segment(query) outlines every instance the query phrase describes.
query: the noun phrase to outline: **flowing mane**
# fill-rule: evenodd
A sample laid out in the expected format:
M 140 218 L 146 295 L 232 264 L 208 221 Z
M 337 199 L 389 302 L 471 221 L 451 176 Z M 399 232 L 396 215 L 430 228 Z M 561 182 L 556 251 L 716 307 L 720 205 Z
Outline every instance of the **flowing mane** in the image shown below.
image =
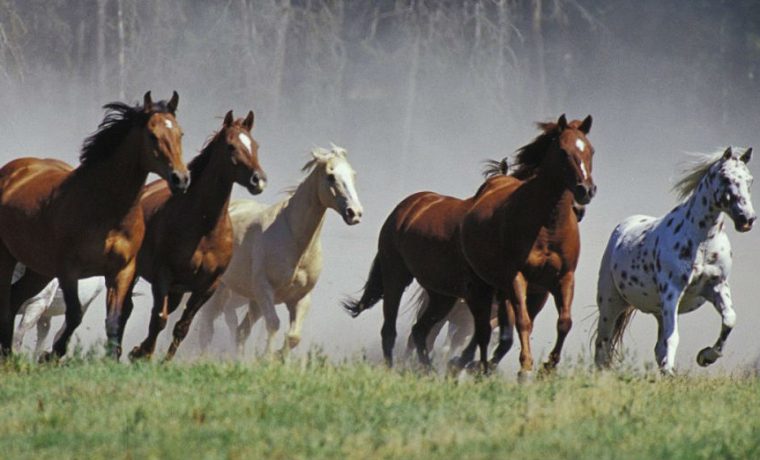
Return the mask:
M 538 136 L 530 143 L 520 148 L 516 153 L 513 166 L 514 168 L 512 175 L 519 179 L 524 180 L 533 175 L 535 171 L 541 163 L 549 147 L 551 142 L 555 140 L 558 133 L 558 125 L 554 122 L 537 122 L 536 126 L 544 132 Z
M 106 115 L 94 133 L 85 139 L 80 155 L 80 164 L 85 165 L 92 164 L 103 158 L 108 157 L 116 148 L 134 125 L 145 122 L 154 113 L 169 113 L 167 101 L 160 101 L 152 104 L 150 112 L 146 112 L 141 105 L 132 106 L 121 102 L 113 102 L 103 106 L 106 111 Z
M 483 162 L 484 166 L 483 165 L 482 173 L 485 179 L 487 179 L 499 175 L 507 175 L 509 170 L 508 159 L 505 157 L 500 161 L 488 159 Z
M 305 174 L 309 174 L 320 164 L 325 164 L 332 158 L 336 157 L 344 159 L 347 159 L 347 153 L 346 149 L 331 143 L 331 150 L 319 147 L 314 148 L 311 152 L 311 158 L 302 166 L 301 171 Z M 294 194 L 298 187 L 298 185 L 285 188 L 284 193 L 290 195 Z
M 696 159 L 691 166 L 685 169 L 681 178 L 673 185 L 672 189 L 681 200 L 686 199 L 695 191 L 702 179 L 708 172 L 713 165 L 720 161 L 722 157 L 722 152 L 711 154 L 698 154 Z

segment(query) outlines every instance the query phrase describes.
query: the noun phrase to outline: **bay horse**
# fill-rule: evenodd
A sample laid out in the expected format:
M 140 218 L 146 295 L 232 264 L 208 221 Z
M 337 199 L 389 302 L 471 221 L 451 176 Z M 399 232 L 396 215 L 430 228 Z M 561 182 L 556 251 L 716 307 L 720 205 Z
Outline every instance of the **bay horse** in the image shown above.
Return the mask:
M 554 299 L 558 314 L 556 343 L 543 368 L 547 370 L 553 370 L 559 362 L 564 341 L 572 325 L 571 310 L 574 275 L 580 253 L 580 240 L 578 225 L 585 213 L 585 206 L 575 202 L 572 191 L 566 190 L 556 205 L 551 217 L 541 229 L 520 272 L 527 282 L 526 300 L 529 322 L 523 323 L 528 329 L 528 339 L 532 329 L 533 321 L 544 305 L 550 292 Z M 451 351 L 460 349 L 466 339 L 471 338 L 473 331 L 472 317 L 466 303 L 458 301 L 446 317 L 449 322 L 449 347 Z M 507 322 L 504 326 L 502 340 L 506 340 L 490 363 L 495 367 L 511 346 L 511 332 L 514 327 L 514 306 L 509 302 L 507 313 Z M 486 178 L 509 174 L 506 158 L 500 162 L 488 159 L 484 174 Z M 427 309 L 429 299 L 423 294 L 418 297 L 418 321 Z M 443 325 L 443 320 L 436 325 L 427 339 L 427 348 L 431 347 L 437 333 Z M 532 360 L 529 340 L 520 344 L 521 348 L 528 357 L 521 360 Z M 495 309 L 490 315 L 492 328 L 497 314 Z M 413 343 L 413 336 L 410 334 L 409 343 Z M 472 353 L 473 349 L 464 353 Z
M 117 359 L 120 354 L 124 323 L 122 312 L 125 296 L 135 277 L 136 257 L 144 235 L 144 222 L 139 197 L 148 174 L 154 172 L 168 181 L 174 194 L 184 192 L 189 183 L 187 170 L 182 160 L 181 129 L 175 117 L 179 97 L 175 91 L 169 101 L 152 102 L 150 91 L 145 94 L 142 107 L 117 102 L 104 105 L 107 112 L 97 131 L 85 140 L 80 156 L 80 165 L 75 169 L 61 161 L 53 159 L 22 158 L 11 161 L 0 169 L 0 353 L 6 355 L 11 352 L 14 318 L 23 301 L 38 293 L 54 277 L 58 278 L 66 304 L 66 329 L 42 360 L 64 356 L 69 339 L 81 321 L 82 314 L 77 287 L 77 279 L 99 275 L 105 276 L 107 295 L 106 329 L 108 353 Z M 13 272 L 17 262 L 25 264 L 27 270 L 20 280 L 11 286 Z
M 130 352 L 129 359 L 149 358 L 155 350 L 157 336 L 165 326 L 169 315 L 178 307 L 184 293 L 190 291 L 191 295 L 180 319 L 175 326 L 172 341 L 166 356 L 170 360 L 187 333 L 194 316 L 219 285 L 220 279 L 232 257 L 232 227 L 228 207 L 234 182 L 241 185 L 254 195 L 261 193 L 266 185 L 266 176 L 259 163 L 258 144 L 251 136 L 255 116 L 251 110 L 245 119 L 234 119 L 231 109 L 224 118 L 222 128 L 212 136 L 199 155 L 188 164 L 191 176 L 190 186 L 185 194 L 172 196 L 164 180 L 158 180 L 146 186 L 141 198 L 141 202 L 146 224 L 146 236 L 138 255 L 138 275 L 151 283 L 153 302 L 148 337 Z M 128 302 L 124 309 L 127 315 L 132 310 L 132 303 Z
M 556 123 L 539 124 L 545 132 L 518 152 L 518 172 L 515 177 L 499 175 L 487 179 L 473 197 L 462 199 L 445 196 L 432 192 L 419 192 L 406 198 L 393 210 L 381 229 L 378 247 L 362 297 L 358 300 L 348 299 L 343 306 L 354 317 L 369 308 L 382 298 L 385 322 L 381 331 L 384 355 L 388 365 L 392 365 L 399 302 L 403 292 L 414 278 L 425 289 L 430 300 L 429 307 L 413 329 L 419 360 L 425 366 L 431 365 L 425 343 L 431 327 L 447 315 L 458 298 L 465 298 L 472 311 L 476 326 L 475 339 L 481 349 L 481 363 L 487 369 L 487 344 L 490 337 L 490 305 L 495 295 L 501 304 L 505 299 L 501 292 L 508 292 L 519 268 L 526 259 L 542 225 L 548 221 L 559 199 L 566 189 L 572 190 L 576 200 L 582 204 L 588 203 L 596 191 L 591 176 L 591 147 L 586 137 L 591 125 L 591 117 L 569 123 L 563 114 Z M 474 356 L 463 355 L 454 363 L 459 369 L 465 366 Z M 507 271 L 493 260 L 512 256 Z M 507 337 L 502 336 L 498 353 L 505 352 Z M 497 283 L 487 270 L 501 270 L 495 277 L 505 279 Z M 483 247 L 473 244 L 473 239 L 481 238 Z M 500 312 L 507 316 L 506 308 L 499 308 Z M 506 325 L 506 317 L 501 322 Z
M 683 201 L 668 213 L 658 218 L 642 215 L 629 216 L 615 228 L 609 240 L 600 266 L 597 290 L 599 313 L 595 343 L 595 363 L 602 368 L 610 366 L 615 348 L 621 343 L 623 333 L 636 309 L 655 316 L 658 324 L 657 342 L 654 350 L 656 362 L 665 375 L 673 374 L 676 350 L 679 342 L 678 315 L 695 310 L 707 301 L 712 303 L 722 317 L 722 327 L 716 343 L 701 350 L 696 357 L 700 366 L 710 365 L 721 356 L 724 344 L 735 323 L 736 318 L 728 282 L 732 263 L 731 245 L 725 230 L 725 213 L 731 218 L 737 231 L 748 232 L 756 219 L 750 192 L 752 177 L 747 165 L 751 158 L 752 148 L 740 154 L 729 147 L 722 153 L 705 157 L 681 178 L 673 188 Z
M 230 207 L 234 239 L 233 257 L 228 269 L 222 277 L 222 284 L 203 310 L 204 320 L 201 324 L 200 337 L 201 348 L 206 349 L 211 340 L 214 319 L 224 311 L 228 318 L 235 317 L 227 324 L 233 327 L 238 322 L 234 309 L 246 303 L 249 309 L 237 330 L 231 330 L 233 340 L 239 349 L 244 345 L 254 324 L 263 315 L 267 330 L 267 354 L 273 353 L 273 339 L 281 324 L 275 310 L 275 304 L 285 303 L 289 314 L 290 326 L 281 351 L 285 353 L 299 344 L 304 319 L 311 303 L 311 293 L 322 271 L 321 232 L 327 209 L 334 209 L 348 226 L 360 223 L 363 211 L 355 186 L 355 171 L 349 162 L 344 148 L 333 145 L 330 150 L 319 148 L 312 151 L 312 159 L 301 169 L 309 175 L 284 199 L 274 205 L 268 206 L 249 200 L 234 201 Z

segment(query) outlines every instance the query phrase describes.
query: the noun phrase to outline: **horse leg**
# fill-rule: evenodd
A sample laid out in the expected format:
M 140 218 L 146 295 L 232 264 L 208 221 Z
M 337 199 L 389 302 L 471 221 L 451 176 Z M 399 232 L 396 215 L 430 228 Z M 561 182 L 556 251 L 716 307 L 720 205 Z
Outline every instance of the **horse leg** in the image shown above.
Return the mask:
M 35 355 L 38 355 L 42 352 L 45 341 L 49 333 L 51 326 L 51 318 L 48 316 L 42 316 L 38 321 L 36 326 L 37 334 L 37 338 L 35 346 Z
M 187 335 L 194 317 L 200 309 L 213 294 L 219 283 L 215 283 L 212 287 L 203 292 L 193 292 L 188 300 L 185 308 L 180 319 L 176 324 L 173 331 L 173 339 L 165 357 L 165 361 L 170 361 L 174 356 L 179 346 Z M 179 292 L 171 292 L 169 295 L 169 313 L 174 312 L 181 301 L 183 293 Z
M 595 342 L 595 365 L 601 369 L 610 367 L 612 361 L 615 336 L 622 333 L 620 321 L 622 315 L 631 305 L 623 298 L 619 292 L 612 276 L 611 247 L 609 243 L 602 260 L 599 272 L 597 287 L 597 302 L 599 313 Z
M 0 244 L 0 356 L 7 356 L 11 354 L 15 316 L 15 312 L 11 310 L 10 296 L 13 276 L 16 265 L 16 261 L 7 249 L 4 244 Z
M 491 334 L 490 315 L 491 317 L 491 303 L 493 296 L 493 289 L 482 282 L 480 280 L 473 282 L 465 299 L 472 315 L 474 327 L 474 334 L 469 344 L 458 359 L 456 358 L 449 362 L 449 366 L 456 370 L 461 370 L 473 360 L 476 346 L 480 348 L 480 359 L 484 372 L 488 372 L 489 370 L 487 355 Z
M 256 323 L 262 316 L 261 310 L 254 300 L 249 300 L 248 310 L 239 325 L 237 323 L 237 317 L 233 308 L 225 308 L 225 319 L 232 332 L 238 355 L 243 355 L 245 350 L 245 345 Z
M 518 378 L 522 380 L 530 378 L 533 367 L 533 359 L 530 346 L 530 337 L 532 332 L 533 324 L 528 311 L 526 297 L 527 283 L 522 273 L 518 273 L 513 280 L 512 287 L 508 292 L 509 299 L 515 310 L 515 321 L 521 346 L 520 357 L 519 357 L 521 368 L 518 374 Z
M 135 346 L 129 354 L 129 359 L 133 361 L 142 358 L 150 359 L 154 351 L 158 334 L 165 328 L 169 316 L 168 293 L 168 282 L 161 277 L 151 284 L 151 288 L 153 297 L 153 306 L 151 312 L 148 335 L 139 346 Z
M 296 347 L 300 342 L 304 319 L 311 305 L 311 295 L 309 293 L 295 303 L 287 303 L 290 319 L 290 327 L 285 340 L 283 351 L 285 352 Z
M 115 273 L 109 273 L 105 275 L 105 280 L 107 295 L 107 312 L 105 321 L 107 341 L 106 350 L 109 355 L 118 361 L 122 351 L 121 340 L 126 323 L 122 318 L 123 305 L 128 292 L 131 286 L 135 283 L 136 267 L 136 259 L 132 260 Z
M 120 328 L 119 343 L 122 343 L 124 333 L 126 328 L 126 324 L 133 310 L 134 306 L 133 298 L 134 288 L 138 279 L 136 278 L 125 295 L 120 318 Z M 86 303 L 82 305 L 83 309 L 83 313 L 85 312 L 94 299 L 92 296 Z
M 561 358 L 561 353 L 564 342 L 572 326 L 571 309 L 574 292 L 574 272 L 568 272 L 560 279 L 558 288 L 553 291 L 553 295 L 556 307 L 558 311 L 557 327 L 557 337 L 554 348 L 550 353 L 548 360 L 544 365 L 544 370 L 551 371 L 555 369 Z
M 63 357 L 66 352 L 68 343 L 75 330 L 81 322 L 82 318 L 82 313 L 80 301 L 78 295 L 78 280 L 74 277 L 59 277 L 59 285 L 63 293 L 65 305 L 65 326 L 62 332 L 59 332 L 58 336 L 54 342 L 51 353 L 43 353 L 40 357 L 40 361 L 47 361 L 58 358 Z
M 45 300 L 45 299 L 35 297 L 26 302 L 23 309 L 23 313 L 18 326 L 15 331 L 14 338 L 14 348 L 16 351 L 20 351 L 23 344 L 23 340 L 27 332 L 34 327 L 37 326 L 38 336 L 39 338 L 39 322 L 47 306 Z M 35 349 L 39 348 L 39 343 L 35 345 Z
M 221 313 L 225 311 L 225 319 L 227 319 L 226 310 L 226 305 L 230 298 L 229 289 L 221 283 L 220 285 L 208 301 L 207 300 L 206 306 L 201 313 L 201 317 L 199 327 L 199 346 L 202 352 L 206 352 L 212 340 L 214 332 L 214 322 Z M 234 322 L 234 326 L 230 327 L 230 336 L 234 343 L 235 337 L 235 330 L 237 326 L 237 318 L 235 317 Z
M 381 263 L 383 286 L 383 311 L 384 321 L 381 329 L 382 347 L 386 364 L 389 368 L 393 366 L 393 351 L 397 335 L 396 325 L 400 301 L 405 289 L 414 279 L 398 255 L 393 256 L 389 254 L 381 259 Z
M 514 338 L 513 339 L 515 324 L 515 313 L 511 303 L 507 301 L 503 294 L 497 301 L 498 305 L 497 311 L 499 330 L 499 343 L 491 359 L 491 367 L 495 368 L 507 353 L 513 344 Z
M 265 354 L 270 357 L 275 355 L 274 344 L 274 338 L 280 327 L 280 320 L 275 310 L 274 297 L 274 292 L 268 285 L 256 290 L 257 296 L 249 302 L 249 313 L 251 316 L 250 326 L 252 327 L 253 323 L 252 319 L 258 315 L 264 316 L 267 332 L 267 337 Z M 248 329 L 246 334 L 250 334 L 250 329 Z
M 665 342 L 665 359 L 659 363 L 662 374 L 669 375 L 674 375 L 675 358 L 676 352 L 679 342 L 678 319 L 677 308 L 683 293 L 668 285 L 661 293 L 661 299 L 663 299 L 662 315 L 663 317 L 663 335 Z
M 697 356 L 697 361 L 700 366 L 705 367 L 715 362 L 718 358 L 722 356 L 722 350 L 727 338 L 734 326 L 736 317 L 732 304 L 732 300 L 730 290 L 728 283 L 724 281 L 713 288 L 712 302 L 716 310 L 720 313 L 722 320 L 721 330 L 718 338 L 715 344 L 711 347 L 707 347 L 701 350 Z
M 655 317 L 657 321 L 658 325 L 657 341 L 654 349 L 655 355 L 655 362 L 660 363 L 665 359 L 666 350 L 664 338 L 664 332 L 663 319 L 662 315 L 656 314 Z
M 419 361 L 424 367 L 429 368 L 432 366 L 427 347 L 428 338 L 432 327 L 443 321 L 455 305 L 457 298 L 441 294 L 428 290 L 429 303 L 422 315 L 415 324 L 412 329 L 412 334 L 417 351 Z

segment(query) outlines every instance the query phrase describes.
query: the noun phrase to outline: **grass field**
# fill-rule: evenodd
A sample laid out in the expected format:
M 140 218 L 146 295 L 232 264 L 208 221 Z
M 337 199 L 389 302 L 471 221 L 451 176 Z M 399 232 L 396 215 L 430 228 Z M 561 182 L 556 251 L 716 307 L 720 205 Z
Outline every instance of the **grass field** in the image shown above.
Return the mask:
M 318 356 L 288 362 L 159 364 L 117 364 L 94 359 L 73 359 L 62 365 L 40 366 L 18 358 L 0 367 L 0 458 L 475 458 L 672 458 L 760 458 L 760 380 L 755 377 L 706 377 L 693 375 L 660 380 L 643 372 L 591 373 L 582 366 L 522 385 L 502 376 L 462 381 L 387 369 L 361 362 L 335 365 Z

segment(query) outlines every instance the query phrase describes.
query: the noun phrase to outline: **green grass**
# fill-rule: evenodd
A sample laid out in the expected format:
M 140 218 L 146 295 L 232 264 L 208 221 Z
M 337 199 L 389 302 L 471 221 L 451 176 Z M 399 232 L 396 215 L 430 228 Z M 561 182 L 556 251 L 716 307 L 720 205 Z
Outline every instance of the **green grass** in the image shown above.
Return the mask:
M 0 458 L 471 458 L 670 458 L 760 458 L 760 380 L 754 377 L 694 376 L 661 379 L 630 371 L 599 374 L 579 368 L 521 386 L 502 376 L 462 381 L 395 371 L 360 362 L 335 365 L 314 357 L 287 363 L 261 362 L 245 364 L 200 362 L 189 364 L 118 364 L 90 359 L 74 359 L 63 365 L 39 366 L 18 358 L 0 367 Z

